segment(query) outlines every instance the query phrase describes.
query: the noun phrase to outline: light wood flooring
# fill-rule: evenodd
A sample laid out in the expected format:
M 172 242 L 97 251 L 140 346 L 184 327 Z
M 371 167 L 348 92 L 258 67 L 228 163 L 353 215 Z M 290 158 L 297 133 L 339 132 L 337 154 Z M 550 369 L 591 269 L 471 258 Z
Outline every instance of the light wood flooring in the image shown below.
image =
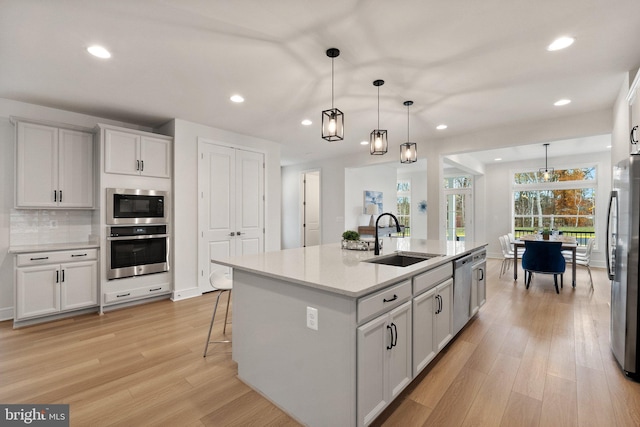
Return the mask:
M 566 284 L 559 296 L 554 292 L 552 276 L 536 275 L 529 290 L 524 289 L 521 273 L 518 282 L 514 284 L 511 271 L 499 278 L 500 260 L 488 260 L 487 303 L 458 336 L 373 424 L 389 426 L 640 426 L 640 384 L 624 378 L 609 349 L 609 283 L 604 270 L 593 269 L 595 292 L 589 290 L 587 270 L 578 267 L 578 285 L 575 290 Z M 229 344 L 214 344 L 207 359 L 201 355 L 216 294 L 177 302 L 163 301 L 111 312 L 101 316 L 93 314 L 15 330 L 10 322 L 0 322 L 0 403 L 69 403 L 72 426 L 247 426 L 297 426 L 295 421 L 236 378 L 237 368 L 231 357 Z M 222 326 L 219 320 L 214 328 L 214 339 L 221 339 Z

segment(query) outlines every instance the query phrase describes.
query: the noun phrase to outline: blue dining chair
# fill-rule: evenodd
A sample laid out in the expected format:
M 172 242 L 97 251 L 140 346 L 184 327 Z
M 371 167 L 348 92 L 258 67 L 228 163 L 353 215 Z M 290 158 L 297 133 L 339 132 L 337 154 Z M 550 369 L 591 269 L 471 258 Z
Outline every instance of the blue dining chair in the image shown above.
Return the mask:
M 561 287 L 563 287 L 563 274 L 566 268 L 566 262 L 561 250 L 562 242 L 534 241 L 525 241 L 525 252 L 522 258 L 522 267 L 525 273 L 525 285 L 528 290 L 533 273 L 554 274 L 554 282 L 556 293 L 559 293 L 557 280 L 557 276 L 560 275 Z

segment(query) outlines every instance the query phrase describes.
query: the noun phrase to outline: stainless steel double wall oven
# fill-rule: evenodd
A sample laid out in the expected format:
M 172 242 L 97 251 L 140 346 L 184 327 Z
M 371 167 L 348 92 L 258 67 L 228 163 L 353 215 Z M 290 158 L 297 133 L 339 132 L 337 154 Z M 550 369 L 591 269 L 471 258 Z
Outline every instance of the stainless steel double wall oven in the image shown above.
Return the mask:
M 107 276 L 108 280 L 169 271 L 169 216 L 170 202 L 168 192 L 152 190 L 108 188 L 106 204 L 107 208 Z

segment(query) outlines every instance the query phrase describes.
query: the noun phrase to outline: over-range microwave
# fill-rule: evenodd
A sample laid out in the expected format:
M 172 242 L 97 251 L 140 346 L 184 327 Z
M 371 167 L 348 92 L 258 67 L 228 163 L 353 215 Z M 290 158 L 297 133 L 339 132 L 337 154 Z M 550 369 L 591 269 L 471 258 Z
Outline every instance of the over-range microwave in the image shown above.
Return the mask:
M 165 191 L 133 189 L 106 188 L 106 205 L 106 223 L 110 225 L 160 224 L 168 224 L 169 220 L 168 216 L 170 207 L 169 200 L 169 194 Z

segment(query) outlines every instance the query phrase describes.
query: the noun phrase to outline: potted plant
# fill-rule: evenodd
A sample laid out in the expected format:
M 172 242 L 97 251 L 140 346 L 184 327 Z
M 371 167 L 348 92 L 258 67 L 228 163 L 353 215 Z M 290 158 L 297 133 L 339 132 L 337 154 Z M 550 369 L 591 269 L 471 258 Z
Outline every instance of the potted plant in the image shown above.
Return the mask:
M 342 233 L 342 248 L 345 249 L 354 248 L 360 238 L 360 236 L 358 232 L 352 230 L 348 230 Z
M 550 229 L 545 227 L 542 231 L 542 236 L 543 240 L 549 240 L 549 237 L 551 233 Z

